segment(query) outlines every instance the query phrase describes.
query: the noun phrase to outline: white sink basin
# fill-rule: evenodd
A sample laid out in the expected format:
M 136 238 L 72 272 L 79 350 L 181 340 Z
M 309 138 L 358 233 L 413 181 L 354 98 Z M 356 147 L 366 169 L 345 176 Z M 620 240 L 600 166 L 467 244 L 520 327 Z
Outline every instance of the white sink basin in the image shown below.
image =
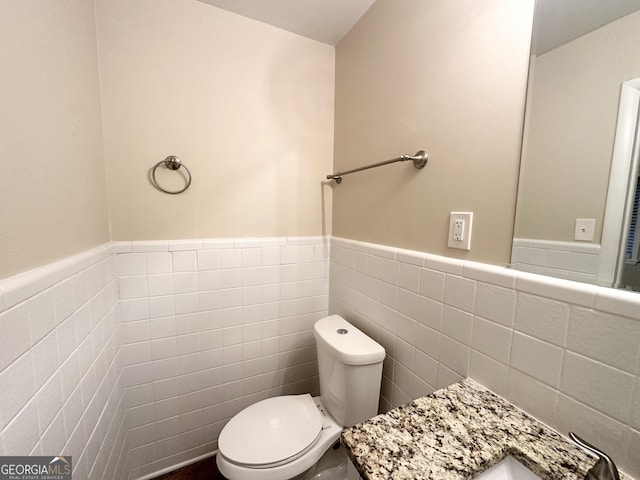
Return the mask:
M 474 478 L 474 480 L 540 480 L 540 477 L 539 477 L 512 456 L 508 456 L 493 467 Z

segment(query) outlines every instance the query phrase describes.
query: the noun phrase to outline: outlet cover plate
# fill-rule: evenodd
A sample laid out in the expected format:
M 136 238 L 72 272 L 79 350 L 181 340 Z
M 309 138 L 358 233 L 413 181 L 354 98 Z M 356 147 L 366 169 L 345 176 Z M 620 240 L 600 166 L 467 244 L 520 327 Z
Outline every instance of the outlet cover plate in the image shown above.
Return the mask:
M 451 212 L 450 217 L 448 237 L 448 247 L 470 251 L 472 230 L 473 212 Z M 458 240 L 457 230 L 455 229 L 456 221 L 463 220 L 462 239 Z
M 576 219 L 574 239 L 577 241 L 582 241 L 593 242 L 594 236 L 596 219 Z

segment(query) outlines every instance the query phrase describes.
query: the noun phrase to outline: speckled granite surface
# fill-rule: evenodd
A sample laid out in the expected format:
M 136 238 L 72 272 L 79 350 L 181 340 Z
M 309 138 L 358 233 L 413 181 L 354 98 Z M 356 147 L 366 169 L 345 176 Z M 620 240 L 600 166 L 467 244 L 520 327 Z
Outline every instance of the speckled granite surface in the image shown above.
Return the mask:
M 344 430 L 342 440 L 354 464 L 364 479 L 416 479 L 448 480 L 453 479 L 469 479 L 488 469 L 508 455 L 512 455 L 543 479 L 556 480 L 562 479 L 583 480 L 587 471 L 596 461 L 551 429 L 470 379 L 466 379 L 350 428 Z

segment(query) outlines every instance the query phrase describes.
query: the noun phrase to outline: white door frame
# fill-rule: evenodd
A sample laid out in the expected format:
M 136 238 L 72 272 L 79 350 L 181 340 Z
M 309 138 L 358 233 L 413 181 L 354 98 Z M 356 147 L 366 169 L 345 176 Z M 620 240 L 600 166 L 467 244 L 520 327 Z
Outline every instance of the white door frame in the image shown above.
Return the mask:
M 624 256 L 621 252 L 625 252 L 626 236 L 629 226 L 631 210 L 633 206 L 629 200 L 635 191 L 637 179 L 639 149 L 638 144 L 638 135 L 640 104 L 640 77 L 622 83 L 618 116 L 604 219 L 600 253 L 598 261 L 597 285 L 619 287 L 624 260 Z

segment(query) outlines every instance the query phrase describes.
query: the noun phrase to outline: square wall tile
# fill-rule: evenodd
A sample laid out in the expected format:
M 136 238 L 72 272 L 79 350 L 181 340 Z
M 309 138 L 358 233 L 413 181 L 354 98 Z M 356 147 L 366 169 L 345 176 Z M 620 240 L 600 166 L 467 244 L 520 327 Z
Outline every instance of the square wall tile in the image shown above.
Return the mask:
M 31 345 L 26 305 L 23 303 L 11 309 L 0 313 L 0 331 L 2 331 L 2 335 L 0 335 L 0 372 L 21 355 L 29 349 Z
M 514 290 L 485 283 L 478 283 L 476 297 L 475 314 L 485 319 L 496 322 L 508 327 L 512 326 L 515 320 L 516 300 L 516 293 Z
M 172 251 L 173 272 L 197 272 L 197 257 L 195 251 Z
M 198 293 L 185 293 L 183 294 L 175 295 L 174 298 L 176 313 L 176 315 L 194 313 L 198 312 Z
M 53 292 L 50 288 L 33 297 L 26 302 L 31 344 L 35 344 L 55 328 L 57 324 L 55 314 L 55 308 Z
M 474 349 L 506 365 L 509 363 L 511 348 L 513 330 L 496 323 L 488 321 L 476 316 L 474 319 L 473 333 L 471 345 Z
M 43 435 L 60 410 L 63 404 L 62 390 L 59 375 L 55 374 L 42 386 L 35 396 L 38 420 L 40 428 L 40 433 Z
M 418 301 L 418 314 L 417 318 L 418 322 L 436 330 L 440 331 L 442 327 L 443 311 L 444 307 L 442 303 L 423 296 L 419 296 Z
M 147 276 L 148 292 L 149 296 L 169 295 L 174 293 L 173 282 L 173 275 L 169 274 L 163 274 L 159 275 L 151 275 Z
M 559 383 L 563 357 L 563 350 L 558 347 L 531 337 L 515 332 L 513 336 L 510 365 L 524 373 L 553 387 L 557 387 Z
M 451 306 L 467 312 L 473 313 L 474 311 L 476 292 L 476 281 L 453 275 L 446 275 L 445 286 L 444 303 Z
M 243 287 L 254 286 L 263 286 L 263 267 L 256 267 L 254 268 L 243 268 L 241 271 L 241 284 Z
M 399 388 L 405 392 L 411 392 L 413 385 L 413 379 L 414 375 L 411 370 L 408 369 L 398 362 L 396 362 L 394 369 L 394 382 Z
M 164 296 L 151 297 L 148 299 L 149 307 L 149 312 L 150 318 L 154 318 L 165 317 L 170 316 L 175 314 L 175 306 L 174 297 L 171 295 L 166 295 Z
M 195 272 L 182 272 L 180 273 L 174 273 L 173 278 L 174 292 L 177 294 L 198 292 L 198 274 Z
M 40 444 L 42 449 L 42 453 L 56 451 L 63 451 L 63 448 L 66 442 L 66 438 L 64 428 L 64 423 L 62 411 L 59 411 L 42 436 L 40 440 Z
M 55 332 L 51 332 L 33 347 L 30 351 L 34 368 L 34 376 L 36 383 L 36 388 L 39 389 L 56 371 L 60 364 L 57 339 Z
M 216 290 L 221 288 L 221 272 L 216 270 L 211 271 L 204 271 L 198 272 L 198 287 L 200 291 Z
M 440 362 L 438 369 L 438 382 L 436 386 L 437 389 L 441 389 L 458 382 L 462 381 L 465 377 L 448 368 Z
M 419 350 L 433 358 L 439 358 L 441 341 L 441 336 L 440 331 L 418 324 L 415 331 L 415 345 Z
M 148 340 L 150 339 L 150 327 L 149 320 L 143 320 L 139 321 L 134 321 L 121 324 L 121 337 L 123 344 L 135 343 Z
M 240 268 L 242 265 L 242 253 L 241 249 L 224 249 L 220 250 L 220 268 L 224 269 L 229 268 Z
M 518 293 L 514 328 L 519 331 L 551 343 L 561 346 L 565 345 L 569 319 L 569 305 L 565 303 L 523 293 Z
M 154 252 L 150 253 L 146 253 L 147 273 L 150 275 L 163 274 L 168 273 L 172 273 L 173 269 L 172 254 L 169 252 Z
M 281 261 L 281 252 L 280 247 L 275 246 L 271 247 L 263 247 L 261 250 L 261 260 L 263 266 L 271 266 L 280 265 Z
M 147 280 L 147 276 L 132 276 L 128 277 L 121 277 L 119 280 L 119 289 L 120 299 L 130 299 L 146 297 L 148 295 Z
M 446 274 L 445 273 L 434 270 L 424 268 L 420 270 L 420 288 L 419 290 L 420 294 L 431 299 L 442 302 L 444 299 L 444 294 Z
M 237 288 L 242 286 L 242 269 L 238 268 L 232 269 L 226 269 L 221 271 L 219 276 L 220 280 L 220 284 L 219 288 L 227 289 L 230 288 Z
M 53 287 L 56 318 L 56 322 L 58 325 L 72 314 L 78 306 L 75 303 L 73 295 L 73 287 L 71 279 L 66 279 Z
M 9 424 L 2 432 L 4 454 L 12 456 L 26 455 L 36 444 L 39 438 L 39 430 L 36 409 L 35 400 L 31 400 Z
M 442 329 L 442 333 L 466 345 L 470 345 L 473 325 L 473 314 L 445 305 L 443 310 Z
M 624 425 L 605 415 L 600 412 L 564 395 L 559 395 L 556 411 L 556 428 L 565 435 L 570 431 L 575 432 L 581 437 L 603 451 L 615 456 L 616 453 L 622 451 L 624 446 Z
M 472 349 L 470 360 L 469 376 L 491 390 L 498 395 L 505 396 L 508 377 L 509 369 L 505 364 L 497 361 Z
M 166 338 L 156 339 L 151 341 L 151 356 L 153 360 L 158 360 L 176 356 L 177 352 L 176 337 L 168 337 Z
M 124 367 L 138 364 L 148 362 L 151 360 L 151 346 L 149 341 L 143 341 L 142 342 L 126 344 L 122 347 L 119 359 L 120 361 L 120 366 Z
M 219 291 L 206 291 L 204 292 L 199 292 L 198 296 L 199 306 L 199 311 L 202 312 L 212 310 L 217 310 L 221 308 L 221 295 Z
M 221 264 L 220 255 L 220 251 L 216 249 L 217 250 L 201 250 L 197 251 L 197 268 L 199 271 L 210 270 L 216 270 L 220 268 Z
M 124 322 L 140 320 L 149 318 L 149 306 L 147 297 L 140 299 L 122 300 L 120 304 L 122 316 L 122 321 Z
M 146 274 L 146 258 L 144 253 L 125 253 L 117 255 L 118 263 L 118 274 L 121 276 L 144 275 Z
M 432 386 L 437 384 L 438 366 L 438 361 L 432 357 L 419 350 L 415 350 L 415 364 L 414 371 L 420 378 Z
M 252 267 L 258 267 L 262 266 L 262 252 L 261 248 L 243 248 L 241 251 L 241 265 L 243 268 Z
M 400 288 L 398 291 L 398 301 L 397 310 L 404 315 L 414 320 L 417 320 L 418 315 L 418 295 L 410 291 Z
M 398 339 L 396 343 L 396 353 L 395 357 L 396 361 L 400 363 L 405 367 L 413 371 L 415 366 L 415 352 L 416 350 L 414 346 L 400 339 Z
M 545 421 L 545 423 L 553 425 L 556 423 L 555 418 L 555 411 L 557 402 L 558 394 L 556 390 L 528 376 L 511 369 L 508 376 L 505 398 L 528 413 L 537 418 Z
M 75 321 L 74 317 L 71 317 L 60 324 L 57 328 L 55 332 L 58 344 L 58 350 L 60 361 L 63 363 L 76 348 L 78 344 L 78 341 L 76 335 Z
M 470 356 L 471 349 L 467 346 L 444 335 L 441 337 L 439 361 L 449 369 L 464 377 L 468 376 Z
M 634 376 L 606 365 L 567 351 L 562 371 L 562 381 L 560 387 L 561 392 L 594 408 L 605 414 L 623 422 L 628 422 L 632 399 L 635 380 Z
M 640 322 L 622 317 L 578 307 L 572 307 L 567 343 L 567 347 L 575 352 L 631 373 L 635 373 L 640 357 Z
M 149 320 L 150 326 L 150 331 L 151 339 L 154 339 L 172 336 L 176 336 L 176 328 L 175 319 L 172 315 L 167 317 L 152 318 Z
M 398 284 L 401 288 L 417 293 L 419 291 L 420 275 L 420 268 L 415 265 L 411 265 L 404 263 L 399 263 Z
M 374 256 L 369 257 L 368 269 L 367 273 L 378 279 L 395 284 L 398 284 L 399 264 L 395 259 Z M 376 253 L 382 253 L 381 251 Z

